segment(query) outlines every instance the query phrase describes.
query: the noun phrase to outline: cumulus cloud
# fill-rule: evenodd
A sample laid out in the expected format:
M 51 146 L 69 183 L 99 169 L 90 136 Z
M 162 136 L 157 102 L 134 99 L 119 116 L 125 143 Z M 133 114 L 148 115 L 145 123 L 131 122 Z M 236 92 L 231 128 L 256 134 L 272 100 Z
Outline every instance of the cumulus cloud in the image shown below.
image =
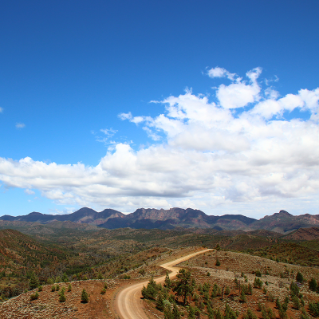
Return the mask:
M 226 69 L 218 67 L 214 67 L 216 68 L 210 68 L 212 69 L 208 70 L 208 76 L 212 78 L 219 78 L 226 77 L 231 80 L 234 80 L 237 75 L 235 73 L 231 73 L 226 70 Z
M 81 163 L 64 165 L 37 161 L 27 157 L 16 161 L 0 157 L 0 179 L 6 186 L 40 190 L 43 195 L 59 204 L 70 205 L 96 205 L 117 208 L 124 211 L 131 211 L 138 207 L 167 207 L 178 206 L 199 208 L 212 213 L 241 213 L 253 215 L 256 208 L 265 212 L 266 207 L 289 208 L 292 203 L 301 210 L 307 208 L 314 209 L 319 193 L 319 132 L 318 111 L 319 89 L 312 90 L 302 89 L 297 92 L 280 97 L 279 93 L 268 87 L 263 88 L 258 81 L 261 74 L 261 67 L 246 73 L 248 81 L 237 78 L 228 85 L 222 84 L 218 87 L 215 101 L 211 101 L 209 97 L 201 94 L 195 95 L 190 90 L 178 96 L 170 96 L 159 102 L 165 106 L 165 110 L 156 116 L 134 116 L 131 112 L 119 114 L 119 118 L 138 125 L 157 143 L 138 150 L 133 149 L 131 145 L 123 143 L 115 143 L 101 160 L 97 166 L 87 166 Z M 285 119 L 285 112 L 291 112 L 296 109 L 309 112 L 310 117 Z M 110 130 L 103 130 L 104 135 L 113 134 Z M 263 202 L 265 208 L 259 209 Z
M 17 129 L 21 129 L 25 127 L 25 124 L 23 123 L 16 123 L 16 127 Z

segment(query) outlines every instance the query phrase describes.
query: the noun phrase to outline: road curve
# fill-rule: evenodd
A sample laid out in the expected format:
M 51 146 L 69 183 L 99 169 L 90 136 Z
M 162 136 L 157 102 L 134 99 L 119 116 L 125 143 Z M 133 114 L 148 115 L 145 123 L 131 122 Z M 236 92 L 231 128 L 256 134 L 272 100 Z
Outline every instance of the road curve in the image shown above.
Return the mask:
M 127 287 L 120 291 L 115 300 L 115 304 L 117 311 L 117 313 L 121 319 L 149 319 L 149 316 L 145 312 L 142 303 L 141 296 L 142 298 L 141 292 L 142 288 L 147 285 L 148 281 L 144 281 Z M 187 260 L 199 254 L 201 254 L 212 250 L 210 249 L 205 249 L 179 258 L 161 265 L 160 266 L 172 272 L 168 275 L 171 278 L 175 277 L 178 272 L 180 268 L 178 267 L 174 267 L 174 265 Z M 156 283 L 162 283 L 165 279 L 165 275 L 156 279 Z

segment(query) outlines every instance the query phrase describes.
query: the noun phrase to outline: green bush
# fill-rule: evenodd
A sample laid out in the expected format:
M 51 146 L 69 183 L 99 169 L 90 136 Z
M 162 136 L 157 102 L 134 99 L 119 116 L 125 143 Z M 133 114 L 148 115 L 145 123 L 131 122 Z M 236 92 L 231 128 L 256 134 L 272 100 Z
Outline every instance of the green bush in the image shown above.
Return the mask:
M 222 265 L 221 264 L 218 258 L 217 257 L 215 265 L 218 266 Z
M 72 291 L 72 287 L 70 283 L 68 286 L 68 291 L 67 289 L 68 292 Z
M 104 288 L 103 288 L 100 293 L 103 295 L 106 293 L 106 289 Z
M 247 302 L 247 299 L 245 294 L 243 290 L 242 289 L 241 294 L 239 300 L 242 304 L 243 303 Z
M 255 277 L 254 283 L 254 287 L 257 288 L 262 288 L 263 283 L 259 278 Z
M 296 283 L 292 282 L 290 285 L 290 290 L 291 296 L 297 295 L 296 296 L 300 295 L 299 294 L 299 290 L 300 292 L 298 285 Z
M 317 317 L 319 316 L 319 302 L 316 303 L 316 302 L 311 303 L 310 301 L 309 306 L 309 310 L 312 316 Z
M 83 289 L 81 295 L 81 302 L 84 303 L 88 303 L 89 301 L 89 296 L 85 289 Z
M 298 272 L 296 276 L 296 281 L 301 282 L 299 283 L 303 283 L 304 279 L 302 274 L 299 272 Z
M 51 288 L 51 292 L 55 292 L 56 290 L 56 288 L 54 284 Z
M 60 292 L 59 295 L 59 301 L 61 302 L 65 302 L 66 301 L 65 292 L 65 288 L 63 287 Z
M 37 291 L 36 293 L 32 294 L 31 293 L 30 300 L 35 300 L 39 298 L 39 295 Z
M 260 271 L 258 269 L 255 273 L 255 274 L 257 277 L 261 277 L 262 275 Z
M 244 314 L 243 319 L 257 319 L 256 313 L 255 315 L 251 310 L 252 309 L 248 309 L 246 314 Z
M 310 290 L 315 292 L 317 290 L 317 286 L 318 286 L 316 281 L 313 277 L 309 282 L 309 288 Z
M 31 275 L 29 283 L 30 287 L 31 290 L 38 287 L 39 285 L 39 280 L 37 276 L 32 272 Z
M 43 287 L 41 286 L 40 287 L 39 285 L 38 290 L 40 293 L 43 289 Z
M 300 305 L 299 298 L 295 295 L 292 297 L 293 307 L 298 310 L 300 309 Z

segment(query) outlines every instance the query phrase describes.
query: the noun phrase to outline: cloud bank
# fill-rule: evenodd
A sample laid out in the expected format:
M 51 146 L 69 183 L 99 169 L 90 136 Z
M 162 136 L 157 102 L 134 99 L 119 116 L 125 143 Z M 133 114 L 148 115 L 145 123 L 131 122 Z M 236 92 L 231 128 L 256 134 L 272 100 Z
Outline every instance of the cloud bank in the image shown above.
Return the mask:
M 6 186 L 40 190 L 44 196 L 62 205 L 82 205 L 117 208 L 123 211 L 131 211 L 138 207 L 166 207 L 177 206 L 199 208 L 206 212 L 223 213 L 239 212 L 233 207 L 244 207 L 252 212 L 259 206 L 272 203 L 280 209 L 282 203 L 301 201 L 310 211 L 316 206 L 319 193 L 319 116 L 319 88 L 313 90 L 301 89 L 296 93 L 280 97 L 279 93 L 269 87 L 263 88 L 258 80 L 262 72 L 261 68 L 256 68 L 246 73 L 245 79 L 218 67 L 207 71 L 208 76 L 212 78 L 227 78 L 228 84 L 220 84 L 216 90 L 214 98 L 201 94 L 195 95 L 190 90 L 178 96 L 170 96 L 160 102 L 166 109 L 156 117 L 142 116 L 135 116 L 129 113 L 119 115 L 120 119 L 141 127 L 154 142 L 151 146 L 136 151 L 128 144 L 118 143 L 113 145 L 97 166 L 91 167 L 80 163 L 63 165 L 53 163 L 47 164 L 27 157 L 18 161 L 0 158 L 0 179 Z M 108 135 L 109 131 L 101 131 Z

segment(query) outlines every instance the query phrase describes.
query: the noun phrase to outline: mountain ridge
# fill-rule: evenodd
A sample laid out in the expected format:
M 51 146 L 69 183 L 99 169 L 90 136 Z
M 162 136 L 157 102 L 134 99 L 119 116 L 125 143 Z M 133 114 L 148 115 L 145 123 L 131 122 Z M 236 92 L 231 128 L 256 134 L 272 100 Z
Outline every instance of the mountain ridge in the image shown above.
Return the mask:
M 208 215 L 200 210 L 189 208 L 185 209 L 177 207 L 171 208 L 167 210 L 163 209 L 147 208 L 140 208 L 129 214 L 124 214 L 119 211 L 109 208 L 99 212 L 87 207 L 84 207 L 70 214 L 56 215 L 43 214 L 38 212 L 32 212 L 26 215 L 16 216 L 4 215 L 0 217 L 1 221 L 20 221 L 44 224 L 52 222 L 64 222 L 68 221 L 80 224 L 86 223 L 87 224 L 109 229 L 123 228 L 128 227 L 137 229 L 141 228 L 150 229 L 156 228 L 161 229 L 172 229 L 177 227 L 188 228 L 210 228 L 218 230 L 235 230 L 254 231 L 260 229 L 285 234 L 301 228 L 319 226 L 319 215 L 313 215 L 307 214 L 295 216 L 284 210 L 280 210 L 279 212 L 272 215 L 267 215 L 259 220 L 238 214 L 236 215 L 229 214 L 220 216 Z

